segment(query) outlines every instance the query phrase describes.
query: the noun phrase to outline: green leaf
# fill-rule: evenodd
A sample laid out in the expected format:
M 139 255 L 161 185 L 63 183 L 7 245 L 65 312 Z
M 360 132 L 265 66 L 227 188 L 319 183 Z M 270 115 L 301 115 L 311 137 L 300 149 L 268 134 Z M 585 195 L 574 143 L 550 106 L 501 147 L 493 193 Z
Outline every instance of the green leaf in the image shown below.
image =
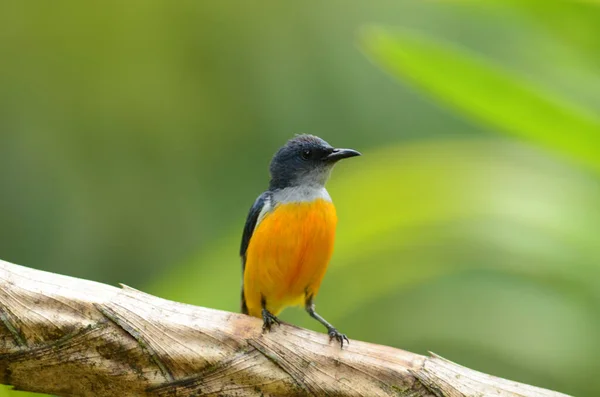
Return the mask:
M 476 121 L 494 127 L 499 131 L 522 137 L 568 155 L 574 160 L 600 170 L 600 119 L 589 111 L 529 83 L 525 79 L 517 77 L 486 60 L 456 45 L 441 41 L 409 30 L 394 30 L 372 26 L 363 29 L 360 36 L 362 49 L 378 65 L 396 77 L 410 81 L 442 103 Z

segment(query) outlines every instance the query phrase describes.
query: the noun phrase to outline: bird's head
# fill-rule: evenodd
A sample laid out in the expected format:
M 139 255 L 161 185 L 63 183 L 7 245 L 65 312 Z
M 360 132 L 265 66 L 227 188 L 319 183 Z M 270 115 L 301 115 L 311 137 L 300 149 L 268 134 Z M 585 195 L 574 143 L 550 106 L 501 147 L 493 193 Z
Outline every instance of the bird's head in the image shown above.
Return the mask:
M 334 148 L 321 138 L 312 135 L 304 134 L 295 136 L 276 152 L 270 164 L 271 184 L 271 189 L 280 189 L 295 186 L 308 186 L 323 187 L 327 181 L 333 167 L 339 160 L 360 155 L 357 151 L 350 149 L 340 149 Z

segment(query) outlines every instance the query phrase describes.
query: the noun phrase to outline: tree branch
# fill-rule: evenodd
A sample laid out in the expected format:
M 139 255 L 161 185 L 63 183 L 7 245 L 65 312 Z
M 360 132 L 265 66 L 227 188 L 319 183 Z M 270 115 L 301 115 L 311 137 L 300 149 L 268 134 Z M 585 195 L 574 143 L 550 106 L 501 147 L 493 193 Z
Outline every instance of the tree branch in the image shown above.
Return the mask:
M 35 270 L 0 261 L 0 382 L 19 389 L 65 396 L 204 396 L 208 395 L 221 396 L 378 396 L 445 397 L 478 396 L 558 397 L 562 394 L 494 377 L 465 368 L 437 356 L 427 357 L 389 347 L 352 340 L 342 351 L 336 343 L 329 344 L 327 335 L 284 324 L 267 334 L 261 333 L 261 321 L 252 317 L 167 301 L 124 286 L 120 289 L 103 284 Z

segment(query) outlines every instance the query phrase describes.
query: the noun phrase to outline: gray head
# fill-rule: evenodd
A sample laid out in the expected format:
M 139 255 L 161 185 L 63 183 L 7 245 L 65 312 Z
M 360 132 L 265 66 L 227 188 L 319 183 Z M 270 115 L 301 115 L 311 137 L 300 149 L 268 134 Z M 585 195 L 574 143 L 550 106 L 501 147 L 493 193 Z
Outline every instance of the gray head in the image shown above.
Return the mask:
M 334 165 L 338 160 L 361 155 L 357 151 L 350 149 L 338 149 L 334 148 L 321 138 L 311 135 L 303 134 L 290 139 L 284 146 L 277 151 L 272 160 L 270 166 L 271 179 L 270 188 L 272 190 L 295 186 L 307 185 L 314 186 L 324 186 Z

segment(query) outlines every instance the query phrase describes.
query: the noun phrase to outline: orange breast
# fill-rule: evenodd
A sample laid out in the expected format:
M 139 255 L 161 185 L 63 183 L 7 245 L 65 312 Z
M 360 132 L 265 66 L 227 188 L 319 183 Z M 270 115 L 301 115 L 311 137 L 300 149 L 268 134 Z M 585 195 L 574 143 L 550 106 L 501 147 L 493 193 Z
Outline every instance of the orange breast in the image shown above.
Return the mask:
M 261 313 L 261 300 L 263 296 L 269 310 L 275 315 L 286 306 L 304 303 L 305 293 L 316 295 L 333 251 L 336 224 L 337 220 L 335 208 L 331 202 L 321 199 L 310 202 L 278 204 L 257 226 L 251 238 L 247 251 L 244 279 L 244 288 L 249 314 L 260 317 Z

